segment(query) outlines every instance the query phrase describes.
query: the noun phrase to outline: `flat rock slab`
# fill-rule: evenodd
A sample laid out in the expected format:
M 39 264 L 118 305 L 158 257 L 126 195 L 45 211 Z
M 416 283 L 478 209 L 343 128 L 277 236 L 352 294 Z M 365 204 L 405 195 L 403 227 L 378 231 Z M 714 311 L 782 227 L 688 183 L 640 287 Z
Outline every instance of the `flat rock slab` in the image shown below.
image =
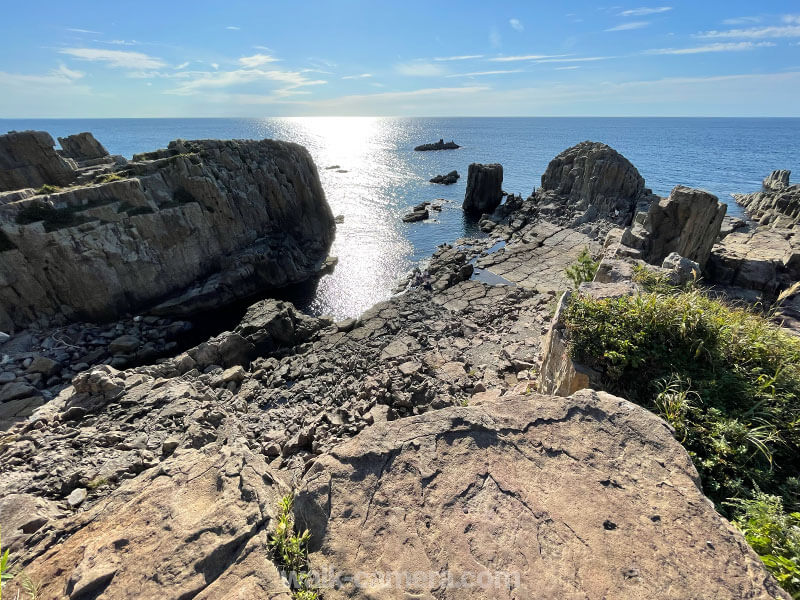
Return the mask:
M 568 398 L 532 395 L 462 408 L 451 408 L 374 426 L 319 459 L 307 473 L 295 504 L 297 520 L 313 532 L 310 562 L 312 569 L 355 577 L 358 585 L 343 579 L 341 589 L 324 589 L 326 600 L 342 598 L 438 598 L 787 598 L 743 539 L 702 494 L 692 462 L 661 419 L 640 407 L 605 393 L 582 391 Z

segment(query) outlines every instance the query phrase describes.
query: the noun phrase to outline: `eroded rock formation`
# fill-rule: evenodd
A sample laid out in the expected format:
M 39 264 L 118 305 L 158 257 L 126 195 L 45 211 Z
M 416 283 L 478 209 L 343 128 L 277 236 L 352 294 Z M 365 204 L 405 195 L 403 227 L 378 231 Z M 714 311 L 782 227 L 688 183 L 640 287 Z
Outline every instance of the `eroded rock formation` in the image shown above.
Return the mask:
M 71 184 L 76 178 L 75 170 L 77 166 L 74 162 L 61 156 L 55 151 L 53 138 L 46 132 L 40 131 L 22 131 L 0 135 L 0 192 L 30 188 L 38 188 L 44 185 L 62 186 Z
M 737 202 L 742 205 L 749 215 L 761 224 L 785 228 L 795 228 L 800 222 L 800 184 L 789 185 L 790 171 L 786 170 L 778 170 L 771 173 L 763 182 L 763 191 L 747 194 L 736 194 L 734 197 Z
M 304 280 L 314 275 L 327 255 L 336 227 L 310 154 L 298 144 L 274 141 L 207 141 L 173 142 L 167 150 L 148 154 L 94 183 L 35 197 L 30 192 L 0 207 L 0 330 L 22 326 L 43 317 L 111 319 L 161 303 L 155 310 L 160 314 L 187 314 L 220 306 L 254 293 Z M 24 138 L 38 140 L 47 146 L 41 134 Z
M 476 215 L 493 212 L 502 200 L 503 167 L 499 164 L 482 164 L 474 163 L 469 165 L 467 184 L 463 206 L 463 210 L 469 214 Z

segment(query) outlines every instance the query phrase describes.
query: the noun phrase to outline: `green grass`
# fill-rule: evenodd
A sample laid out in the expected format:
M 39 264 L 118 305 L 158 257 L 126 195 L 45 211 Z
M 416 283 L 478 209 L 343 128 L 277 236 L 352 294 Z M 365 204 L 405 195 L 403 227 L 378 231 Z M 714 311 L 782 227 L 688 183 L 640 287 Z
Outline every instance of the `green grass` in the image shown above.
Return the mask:
M 318 600 L 319 596 L 318 592 L 312 588 L 308 579 L 307 547 L 311 534 L 307 529 L 299 536 L 295 531 L 292 511 L 293 499 L 290 494 L 282 498 L 279 505 L 279 513 L 275 530 L 269 540 L 269 544 L 273 558 L 279 569 L 289 575 L 294 574 L 296 579 L 290 579 L 290 583 L 294 586 L 292 593 L 294 600 Z
M 110 173 L 105 175 L 100 179 L 100 183 L 108 183 L 125 179 L 126 178 L 117 173 Z
M 45 184 L 38 189 L 34 192 L 39 195 L 51 194 L 59 191 L 60 187 L 53 185 Z
M 765 316 L 708 297 L 696 289 L 683 290 L 664 288 L 662 282 L 651 282 L 663 292 L 647 292 L 637 296 L 605 299 L 576 296 L 566 310 L 565 319 L 572 358 L 601 372 L 604 388 L 658 413 L 674 427 L 676 438 L 684 445 L 696 465 L 706 492 L 722 513 L 735 520 L 742 518 L 745 503 L 766 495 L 777 497 L 791 510 L 797 509 L 800 493 L 800 339 L 770 322 Z M 796 545 L 784 559 L 797 562 Z M 764 563 L 779 576 L 768 560 Z

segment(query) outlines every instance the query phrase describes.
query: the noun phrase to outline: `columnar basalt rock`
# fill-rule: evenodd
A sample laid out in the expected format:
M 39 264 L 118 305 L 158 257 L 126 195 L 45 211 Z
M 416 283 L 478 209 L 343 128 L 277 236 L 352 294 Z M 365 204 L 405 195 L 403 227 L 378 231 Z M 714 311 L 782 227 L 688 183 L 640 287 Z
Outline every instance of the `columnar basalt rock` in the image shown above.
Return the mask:
M 734 195 L 735 200 L 742 205 L 749 215 L 761 224 L 784 228 L 795 228 L 800 222 L 800 184 L 789 185 L 790 171 L 786 170 L 778 170 L 771 173 L 763 182 L 763 190 L 749 194 L 738 194 Z
M 463 205 L 464 212 L 474 215 L 479 215 L 493 212 L 502 201 L 503 166 L 499 164 L 482 164 L 474 163 L 469 165 L 466 193 Z
M 39 131 L 21 131 L 0 135 L 0 192 L 19 190 L 23 188 L 38 188 L 44 185 L 65 186 L 75 181 L 77 166 L 75 162 L 59 155 L 54 148 L 55 142 L 47 132 Z
M 258 292 L 312 278 L 327 255 L 336 227 L 310 154 L 300 145 L 276 141 L 204 141 L 174 142 L 165 150 L 140 157 L 108 182 L 77 187 L 44 196 L 26 198 L 0 206 L 0 227 L 5 243 L 0 248 L 0 331 L 18 327 L 40 318 L 62 315 L 68 318 L 110 319 L 160 303 L 158 314 L 185 314 L 211 309 Z

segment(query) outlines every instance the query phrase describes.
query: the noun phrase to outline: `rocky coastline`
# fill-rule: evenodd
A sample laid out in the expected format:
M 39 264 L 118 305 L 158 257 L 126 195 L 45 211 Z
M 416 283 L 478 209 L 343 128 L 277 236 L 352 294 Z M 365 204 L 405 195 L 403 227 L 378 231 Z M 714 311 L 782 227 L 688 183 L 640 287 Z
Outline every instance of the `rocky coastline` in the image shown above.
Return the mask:
M 698 277 L 712 293 L 746 303 L 773 302 L 800 279 L 800 241 L 788 214 L 725 231 L 725 207 L 708 192 L 677 186 L 667 199 L 654 196 L 633 164 L 606 145 L 586 141 L 556 156 L 542 177 L 542 187 L 528 199 L 503 195 L 501 165 L 470 165 L 464 208 L 490 235 L 444 245 L 429 259 L 426 286 L 407 281 L 404 291 L 355 318 L 340 321 L 303 315 L 291 303 L 265 299 L 251 306 L 233 328 L 184 350 L 189 314 L 316 274 L 326 256 L 336 229 L 312 160 L 301 146 L 279 142 L 175 141 L 168 149 L 124 159 L 111 157 L 88 133 L 61 141 L 61 155 L 41 133 L 0 137 L 0 242 L 0 329 L 11 334 L 0 346 L 0 520 L 4 542 L 46 598 L 291 598 L 269 545 L 283 495 L 295 495 L 294 519 L 310 532 L 308 568 L 316 572 L 425 573 L 492 571 L 514 583 L 473 597 L 516 598 L 533 597 L 788 598 L 741 535 L 710 503 L 691 459 L 666 422 L 646 409 L 603 391 L 594 373 L 569 358 L 561 320 L 572 284 L 565 270 L 586 251 L 600 263 L 596 276 L 576 293 L 613 298 L 638 292 L 633 270 L 640 265 L 680 285 Z M 760 200 L 742 202 L 755 219 L 784 207 L 788 175 L 770 176 Z M 385 580 L 321 589 L 323 598 L 399 598 Z M 50 232 L 46 220 L 22 224 L 17 218 L 28 206 L 81 207 Z M 464 598 L 464 591 L 423 580 L 406 585 L 407 593 Z M 797 333 L 798 293 L 782 296 L 775 318 Z M 125 274 L 142 266 L 141 255 L 150 262 L 148 293 Z M 124 260 L 115 261 L 109 239 L 131 238 Z M 88 293 L 105 270 L 111 273 L 102 299 Z M 209 245 L 204 230 L 235 244 L 228 250 Z M 117 201 L 89 206 L 110 194 L 136 205 L 121 212 Z M 12 275 L 48 273 L 34 288 Z M 191 194 L 191 201 L 174 198 L 180 188 Z M 42 185 L 68 188 L 39 194 Z

